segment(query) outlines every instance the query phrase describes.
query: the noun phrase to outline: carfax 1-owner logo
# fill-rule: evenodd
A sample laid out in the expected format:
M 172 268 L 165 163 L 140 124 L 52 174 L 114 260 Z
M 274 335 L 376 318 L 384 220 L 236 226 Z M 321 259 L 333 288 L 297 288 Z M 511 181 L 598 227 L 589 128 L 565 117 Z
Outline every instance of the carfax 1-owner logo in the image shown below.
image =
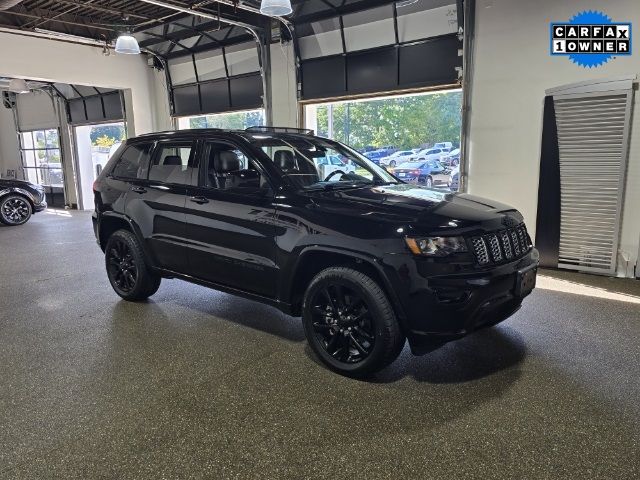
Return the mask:
M 579 65 L 590 68 L 599 66 L 618 56 L 632 55 L 632 24 L 628 22 L 615 22 L 602 12 L 594 11 L 585 11 L 576 15 L 567 22 L 557 22 L 551 23 L 551 55 L 568 56 L 570 60 Z

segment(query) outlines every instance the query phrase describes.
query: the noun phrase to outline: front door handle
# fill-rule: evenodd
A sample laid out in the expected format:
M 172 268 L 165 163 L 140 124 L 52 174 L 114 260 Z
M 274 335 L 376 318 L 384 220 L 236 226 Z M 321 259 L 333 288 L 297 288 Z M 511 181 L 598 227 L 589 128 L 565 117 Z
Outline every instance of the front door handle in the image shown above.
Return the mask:
M 195 196 L 190 198 L 190 201 L 196 203 L 200 205 L 209 203 L 209 201 L 207 198 L 200 196 Z
M 133 187 L 131 187 L 131 191 L 136 192 L 134 193 L 142 194 L 147 193 L 147 189 L 143 187 L 135 186 Z

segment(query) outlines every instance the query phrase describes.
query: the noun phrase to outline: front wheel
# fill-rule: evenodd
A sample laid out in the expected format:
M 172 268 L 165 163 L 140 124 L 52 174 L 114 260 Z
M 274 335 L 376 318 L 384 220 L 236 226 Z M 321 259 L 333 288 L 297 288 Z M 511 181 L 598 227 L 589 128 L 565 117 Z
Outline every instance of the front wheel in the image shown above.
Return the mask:
M 428 176 L 425 181 L 425 185 L 427 188 L 431 188 L 433 185 L 433 180 L 431 176 Z
M 109 237 L 105 250 L 106 267 L 109 280 L 115 292 L 124 299 L 130 301 L 139 301 L 144 300 L 156 293 L 161 283 L 161 277 L 151 271 L 146 264 L 143 250 L 138 240 L 133 233 L 127 230 L 118 230 Z
M 19 195 L 10 195 L 1 199 L 0 200 L 0 221 L 6 225 L 15 226 L 21 225 L 27 222 L 30 218 L 32 214 L 31 204 L 23 197 Z
M 377 283 L 364 273 L 349 268 L 335 267 L 320 272 L 312 281 L 305 294 L 303 308 L 303 322 L 307 339 L 311 347 L 322 362 L 335 371 L 346 375 L 359 376 L 375 372 L 387 366 L 396 359 L 405 343 L 405 338 L 387 296 Z
M 390 161 L 389 165 L 391 168 L 395 168 L 397 164 L 398 163 L 394 160 Z

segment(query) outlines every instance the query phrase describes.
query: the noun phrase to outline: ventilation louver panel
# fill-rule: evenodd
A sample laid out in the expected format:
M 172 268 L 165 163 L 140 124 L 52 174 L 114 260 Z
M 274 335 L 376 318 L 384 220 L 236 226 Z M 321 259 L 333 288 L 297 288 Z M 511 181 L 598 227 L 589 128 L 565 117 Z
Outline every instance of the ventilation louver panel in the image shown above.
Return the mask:
M 560 164 L 561 212 L 559 254 L 559 267 L 601 273 L 611 273 L 615 271 L 620 221 L 622 192 L 625 171 L 629 115 L 629 92 L 617 93 L 605 93 L 554 98 L 557 126 Z

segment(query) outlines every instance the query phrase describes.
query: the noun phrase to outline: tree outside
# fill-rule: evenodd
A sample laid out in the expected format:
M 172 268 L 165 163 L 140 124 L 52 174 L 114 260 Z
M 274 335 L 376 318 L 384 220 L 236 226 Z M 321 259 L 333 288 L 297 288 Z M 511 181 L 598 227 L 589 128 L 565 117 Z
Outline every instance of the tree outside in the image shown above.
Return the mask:
M 115 144 L 124 140 L 126 136 L 124 125 L 121 124 L 117 125 L 109 124 L 111 125 L 99 125 L 92 127 L 90 134 L 91 144 L 94 146 L 108 148 Z
M 367 148 L 379 148 L 390 146 L 400 149 L 409 149 L 427 147 L 439 142 L 451 142 L 458 147 L 460 141 L 462 93 L 458 92 L 419 95 L 377 100 L 333 104 L 333 138 L 361 150 Z M 326 104 L 317 107 L 318 135 L 329 136 L 329 108 Z

